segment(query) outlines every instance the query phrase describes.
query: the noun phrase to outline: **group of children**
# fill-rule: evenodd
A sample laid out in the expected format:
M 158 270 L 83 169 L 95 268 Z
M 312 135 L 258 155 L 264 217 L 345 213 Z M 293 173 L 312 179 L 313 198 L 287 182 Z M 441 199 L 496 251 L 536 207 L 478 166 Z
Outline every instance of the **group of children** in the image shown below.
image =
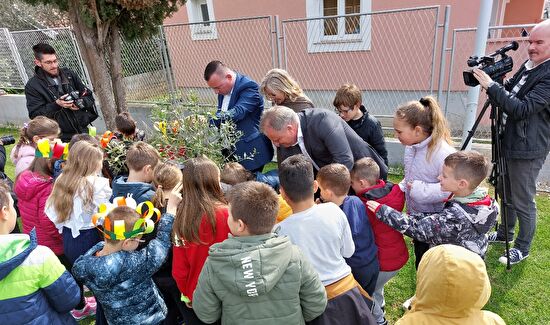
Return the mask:
M 69 146 L 68 157 L 62 156 L 54 141 L 60 131 L 55 121 L 39 116 L 22 128 L 20 141 L 12 153 L 17 169 L 15 188 L 25 235 L 9 235 L 15 223 L 13 201 L 4 187 L 0 187 L 0 246 L 13 247 L 9 256 L 0 257 L 0 314 L 7 310 L 9 298 L 19 305 L 18 312 L 6 312 L 12 324 L 33 323 L 69 324 L 96 312 L 96 324 L 197 324 L 211 323 L 234 324 L 387 324 L 384 312 L 384 286 L 406 263 L 409 257 L 403 234 L 414 239 L 419 282 L 408 318 L 423 317 L 437 302 L 422 288 L 421 277 L 430 277 L 430 270 L 445 254 L 458 261 L 468 260 L 453 268 L 453 273 L 470 263 L 475 263 L 483 291 L 451 316 L 457 321 L 463 316 L 476 323 L 469 310 L 480 310 L 491 294 L 482 259 L 487 251 L 487 233 L 496 221 L 497 207 L 481 184 L 488 172 L 487 159 L 475 152 L 454 152 L 444 116 L 434 98 L 426 97 L 399 107 L 394 118 L 395 135 L 405 147 L 405 178 L 398 184 L 381 180 L 379 166 L 369 157 L 356 161 L 351 171 L 341 164 L 329 164 L 315 172 L 309 160 L 302 155 L 291 156 L 279 165 L 278 178 L 251 174 L 232 162 L 221 173 L 214 162 L 205 157 L 190 158 L 183 167 L 161 160 L 157 151 L 149 144 L 138 140 L 129 146 L 126 156 L 127 173 L 110 180 L 102 176 L 104 153 L 95 137 L 77 135 Z M 260 87 L 274 101 L 291 105 L 302 95 L 301 106 L 310 102 L 297 85 L 283 70 L 273 70 Z M 357 125 L 379 125 L 364 109 L 353 85 L 346 85 L 338 92 L 335 105 L 341 117 Z M 479 312 L 479 324 L 488 319 L 503 323 L 496 314 Z M 448 246 L 442 244 L 460 245 L 480 257 Z M 46 141 L 50 147 L 49 154 L 37 149 Z M 21 272 L 23 265 L 33 265 L 33 273 Z M 277 82 L 293 91 L 287 92 L 274 86 Z M 442 245 L 440 250 L 431 249 L 423 260 L 422 255 L 432 247 Z M 55 165 L 62 169 L 54 180 Z M 382 156 L 386 152 L 383 143 L 378 151 Z M 321 199 L 316 203 L 315 194 L 319 189 Z M 461 293 L 450 290 L 448 296 Z M 406 203 L 407 214 L 401 213 Z

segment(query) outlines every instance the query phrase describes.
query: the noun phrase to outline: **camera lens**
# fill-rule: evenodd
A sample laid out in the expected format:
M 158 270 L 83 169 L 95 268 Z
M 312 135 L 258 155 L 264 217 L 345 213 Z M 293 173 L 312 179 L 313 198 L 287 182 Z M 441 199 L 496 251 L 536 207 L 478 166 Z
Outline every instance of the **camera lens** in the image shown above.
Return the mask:
M 1 141 L 3 145 L 10 145 L 15 143 L 15 138 L 13 136 L 9 135 L 7 136 L 2 136 L 0 137 L 0 141 Z

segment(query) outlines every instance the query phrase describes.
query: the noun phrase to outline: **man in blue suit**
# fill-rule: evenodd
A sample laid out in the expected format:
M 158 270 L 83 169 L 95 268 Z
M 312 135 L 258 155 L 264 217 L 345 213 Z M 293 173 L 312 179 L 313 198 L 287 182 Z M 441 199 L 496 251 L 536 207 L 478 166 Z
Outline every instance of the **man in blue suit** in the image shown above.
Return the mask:
M 218 96 L 218 106 L 216 114 L 217 120 L 214 121 L 218 127 L 221 121 L 231 119 L 236 125 L 236 129 L 244 134 L 236 144 L 234 154 L 241 159 L 246 155 L 254 154 L 252 159 L 245 159 L 239 162 L 248 170 L 253 172 L 262 170 L 264 165 L 271 161 L 273 157 L 273 148 L 270 140 L 261 133 L 259 129 L 259 122 L 263 109 L 263 99 L 259 92 L 259 87 L 257 83 L 246 76 L 237 73 L 229 68 L 219 61 L 212 61 L 205 67 L 204 77 L 209 87 L 213 89 Z

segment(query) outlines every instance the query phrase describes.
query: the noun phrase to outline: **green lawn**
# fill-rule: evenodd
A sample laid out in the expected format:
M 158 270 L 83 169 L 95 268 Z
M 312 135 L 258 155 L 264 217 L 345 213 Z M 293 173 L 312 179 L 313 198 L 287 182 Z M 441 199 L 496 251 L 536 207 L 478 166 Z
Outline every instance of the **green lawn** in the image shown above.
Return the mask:
M 537 195 L 537 202 L 539 214 L 536 236 L 528 259 L 512 268 L 510 272 L 506 271 L 505 266 L 496 261 L 504 250 L 504 245 L 490 245 L 486 262 L 493 290 L 490 301 L 485 308 L 498 314 L 509 324 L 550 324 L 550 309 L 547 304 L 550 299 L 550 239 L 550 198 L 546 195 Z M 401 304 L 415 293 L 415 284 L 414 255 L 408 238 L 411 258 L 398 275 L 387 284 L 385 290 L 387 319 L 392 324 L 403 315 Z M 14 167 L 8 157 L 5 169 L 7 175 L 13 179 Z M 0 135 L 13 134 L 18 140 L 18 130 L 0 128 Z M 400 181 L 401 175 L 390 175 L 390 179 L 395 182 Z M 84 320 L 79 324 L 94 324 L 94 320 Z M 13 146 L 7 146 L 6 151 L 8 156 Z M 270 165 L 268 169 L 275 167 Z

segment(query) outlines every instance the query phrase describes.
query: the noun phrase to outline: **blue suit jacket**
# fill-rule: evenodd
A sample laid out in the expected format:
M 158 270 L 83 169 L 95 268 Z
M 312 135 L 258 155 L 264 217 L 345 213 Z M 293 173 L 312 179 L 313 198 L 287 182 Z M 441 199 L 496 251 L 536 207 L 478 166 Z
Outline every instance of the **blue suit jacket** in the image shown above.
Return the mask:
M 261 167 L 272 160 L 273 156 L 273 148 L 269 139 L 259 131 L 259 122 L 263 109 L 263 99 L 259 92 L 259 87 L 257 83 L 246 76 L 240 74 L 236 74 L 236 79 L 226 114 L 221 112 L 221 105 L 223 101 L 223 95 L 218 95 L 218 107 L 216 115 L 222 120 L 231 118 L 236 125 L 237 130 L 242 131 L 243 135 L 240 140 L 236 143 L 236 150 L 235 154 L 242 158 L 245 154 L 250 155 L 255 151 L 253 158 L 239 161 L 247 170 L 253 170 Z

